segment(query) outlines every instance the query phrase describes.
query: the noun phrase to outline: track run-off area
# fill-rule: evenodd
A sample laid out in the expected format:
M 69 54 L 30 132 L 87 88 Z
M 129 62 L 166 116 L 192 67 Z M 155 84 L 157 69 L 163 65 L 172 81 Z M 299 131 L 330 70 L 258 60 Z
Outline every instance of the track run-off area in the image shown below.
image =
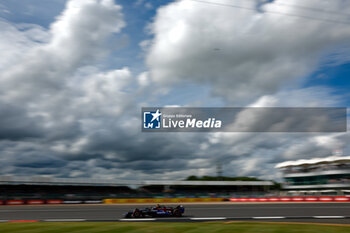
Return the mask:
M 66 222 L 99 221 L 146 222 L 185 222 L 230 221 L 257 221 L 280 222 L 304 222 L 333 223 L 350 224 L 350 203 L 336 203 L 331 203 L 251 203 L 247 204 L 239 203 L 208 203 L 194 204 L 196 203 L 183 204 L 185 208 L 185 213 L 183 217 L 179 218 L 166 217 L 162 218 L 139 218 L 123 219 L 124 213 L 135 208 L 143 208 L 152 204 L 109 204 L 69 205 L 40 205 L 0 206 L 0 222 L 42 221 L 49 222 Z M 175 206 L 179 204 L 173 203 L 168 206 Z

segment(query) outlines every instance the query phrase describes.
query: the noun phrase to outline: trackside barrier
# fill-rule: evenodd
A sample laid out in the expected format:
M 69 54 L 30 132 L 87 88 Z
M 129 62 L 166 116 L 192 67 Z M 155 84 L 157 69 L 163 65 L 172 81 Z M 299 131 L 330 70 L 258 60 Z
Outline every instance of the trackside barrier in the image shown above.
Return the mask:
M 8 200 L 6 201 L 0 200 L 0 205 L 41 205 L 46 204 L 50 205 L 65 204 L 99 204 L 103 203 L 103 200 L 25 200 Z
M 22 200 L 9 200 L 5 202 L 7 206 L 8 205 L 22 205 L 26 203 Z
M 47 200 L 46 204 L 51 204 L 55 205 L 58 204 L 62 204 L 63 202 L 63 200 Z
M 132 203 L 173 203 L 196 202 L 216 202 L 227 201 L 227 198 L 150 198 L 146 199 L 115 199 L 93 200 L 30 200 L 25 201 L 23 200 L 8 200 L 6 201 L 0 200 L 0 205 L 36 205 L 47 204 L 51 205 L 64 204 L 97 204 L 102 203 L 109 204 Z M 350 197 L 341 196 L 343 197 L 253 197 L 249 198 L 245 197 L 239 198 L 230 198 L 229 201 L 232 202 L 350 202 Z
M 104 202 L 101 200 L 66 200 L 61 202 L 64 204 L 99 204 Z
M 321 197 L 320 196 L 319 201 L 333 201 L 333 197 Z
M 104 202 L 101 200 L 66 200 L 61 202 L 64 204 L 99 204 Z
M 63 201 L 63 204 L 81 204 L 84 202 L 81 200 L 67 200 Z
M 266 198 L 230 198 L 229 201 L 232 202 L 295 202 L 335 202 L 346 202 L 350 201 L 350 197 L 268 197 Z
M 86 204 L 99 204 L 103 203 L 103 200 L 87 200 L 83 202 Z
M 334 201 L 350 201 L 350 197 L 336 197 L 335 196 Z
M 131 203 L 174 203 L 193 202 L 218 202 L 223 201 L 226 199 L 224 198 L 152 198 L 150 199 L 104 199 L 104 203 L 109 204 Z
M 307 197 L 306 196 L 305 201 L 317 201 L 320 199 L 317 197 Z
M 45 201 L 43 200 L 28 200 L 26 203 L 29 205 L 40 205 L 45 203 Z

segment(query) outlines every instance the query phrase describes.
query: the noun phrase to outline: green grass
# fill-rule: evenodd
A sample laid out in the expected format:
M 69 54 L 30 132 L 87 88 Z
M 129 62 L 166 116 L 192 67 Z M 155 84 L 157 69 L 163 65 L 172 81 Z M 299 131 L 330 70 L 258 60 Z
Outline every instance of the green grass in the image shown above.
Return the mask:
M 340 225 L 322 225 L 312 224 L 278 223 L 236 222 L 228 223 L 222 222 L 200 223 L 147 223 L 135 222 L 131 223 L 117 222 L 83 222 L 79 223 L 65 222 L 56 223 L 42 222 L 38 223 L 0 223 L 0 232 L 3 233 L 57 233 L 68 233 L 72 232 L 77 233 L 93 233 L 97 232 L 110 233 L 124 232 L 141 233 L 163 232 L 168 233 L 182 232 L 189 233 L 205 233 L 209 232 L 222 233 L 230 232 L 231 233 L 265 233 L 269 232 L 278 233 L 350 233 L 350 226 Z

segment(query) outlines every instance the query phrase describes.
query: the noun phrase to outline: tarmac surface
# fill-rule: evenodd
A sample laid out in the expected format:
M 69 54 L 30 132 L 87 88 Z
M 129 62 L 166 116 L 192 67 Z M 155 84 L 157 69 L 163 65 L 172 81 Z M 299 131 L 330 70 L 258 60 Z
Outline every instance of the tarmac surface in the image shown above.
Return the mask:
M 137 207 L 142 208 L 153 204 L 141 204 L 137 205 L 119 204 L 109 205 L 105 204 L 73 205 L 42 205 L 0 206 L 0 222 L 17 221 L 28 221 L 32 220 L 37 221 L 159 221 L 176 222 L 221 221 L 257 221 L 280 222 L 308 222 L 327 223 L 350 224 L 350 203 L 287 203 L 241 204 L 232 203 L 188 204 L 184 203 L 185 213 L 183 217 L 179 218 L 162 217 L 164 218 L 126 219 L 122 218 L 124 213 Z M 178 204 L 168 204 L 175 207 Z

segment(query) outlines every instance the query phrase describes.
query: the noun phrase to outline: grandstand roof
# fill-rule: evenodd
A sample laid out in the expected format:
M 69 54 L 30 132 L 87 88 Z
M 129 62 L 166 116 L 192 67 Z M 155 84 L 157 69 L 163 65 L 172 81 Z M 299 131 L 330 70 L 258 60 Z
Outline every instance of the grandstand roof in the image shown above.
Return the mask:
M 77 178 L 62 178 L 40 177 L 27 177 L 5 176 L 0 176 L 0 184 L 16 184 L 39 185 L 69 185 L 92 186 L 123 186 L 136 185 L 140 186 L 153 185 L 194 185 L 217 186 L 270 186 L 274 184 L 270 181 L 187 181 L 165 180 L 103 180 L 99 179 Z
M 341 162 L 349 162 L 350 160 L 350 156 L 329 156 L 331 157 L 321 158 L 315 158 L 306 160 L 304 159 L 299 160 L 295 161 L 287 161 L 280 163 L 275 166 L 275 168 L 281 168 L 297 166 L 305 166 L 309 165 L 320 164 L 324 163 L 324 164 L 328 163 Z

